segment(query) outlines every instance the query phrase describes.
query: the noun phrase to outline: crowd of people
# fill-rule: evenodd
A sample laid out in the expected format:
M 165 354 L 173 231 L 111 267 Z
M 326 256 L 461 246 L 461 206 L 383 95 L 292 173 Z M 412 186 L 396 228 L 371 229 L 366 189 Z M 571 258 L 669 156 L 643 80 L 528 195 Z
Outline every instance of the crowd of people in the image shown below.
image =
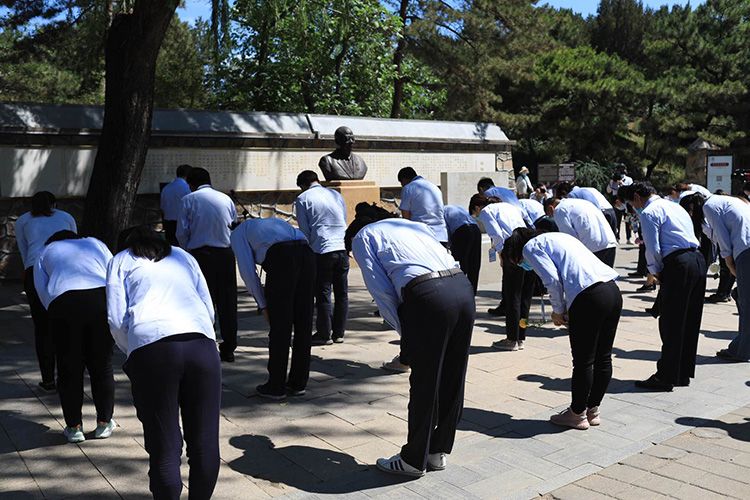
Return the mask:
M 662 348 L 654 375 L 635 383 L 644 390 L 671 391 L 695 378 L 695 364 L 708 267 L 719 254 L 723 267 L 719 293 L 729 296 L 735 279 L 739 322 L 738 336 L 716 355 L 730 361 L 750 360 L 750 184 L 737 197 L 710 193 L 699 185 L 682 183 L 660 197 L 651 185 L 616 172 L 604 194 L 595 189 L 563 182 L 551 187 L 532 184 L 524 167 L 513 189 L 496 186 L 490 178 L 481 179 L 467 207 L 443 204 L 441 190 L 408 166 L 397 173 L 402 189 L 399 215 L 367 203 L 359 204 L 349 225 L 342 195 L 321 185 L 315 171 L 302 171 L 296 179 L 301 192 L 294 202 L 297 227 L 279 218 L 239 218 L 233 199 L 212 187 L 208 170 L 182 165 L 161 193 L 164 235 L 143 225 L 121 233 L 114 256 L 102 241 L 78 235 L 73 217 L 58 208 L 51 192 L 35 193 L 30 211 L 17 219 L 15 232 L 25 269 L 24 288 L 31 308 L 42 389 L 58 392 L 65 420 L 64 437 L 73 444 L 85 441 L 82 416 L 84 370 L 88 370 L 97 417 L 94 438 L 108 438 L 116 428 L 114 413 L 113 344 L 128 356 L 122 370 L 127 374 L 150 461 L 150 488 L 155 498 L 178 498 L 182 487 L 179 467 L 183 440 L 188 444 L 190 498 L 211 498 L 219 470 L 219 421 L 222 362 L 233 363 L 237 342 L 237 271 L 268 324 L 268 379 L 256 388 L 258 396 L 276 401 L 306 394 L 312 347 L 345 342 L 350 254 L 355 259 L 381 317 L 401 335 L 399 354 L 382 365 L 386 370 L 409 373 L 408 440 L 397 455 L 377 460 L 377 467 L 386 472 L 417 477 L 446 467 L 462 412 L 464 385 L 475 316 L 483 229 L 490 238 L 489 262 L 501 261 L 503 301 L 487 313 L 505 319 L 505 338 L 492 344 L 500 351 L 516 352 L 524 350 L 532 296 L 549 294 L 554 325 L 568 328 L 572 357 L 571 404 L 550 420 L 555 424 L 582 430 L 601 423 L 600 405 L 612 376 L 612 349 L 623 305 L 614 265 L 623 220 L 628 240 L 637 233 L 641 260 L 637 275 L 646 275 L 659 290 L 652 312 L 658 317 Z

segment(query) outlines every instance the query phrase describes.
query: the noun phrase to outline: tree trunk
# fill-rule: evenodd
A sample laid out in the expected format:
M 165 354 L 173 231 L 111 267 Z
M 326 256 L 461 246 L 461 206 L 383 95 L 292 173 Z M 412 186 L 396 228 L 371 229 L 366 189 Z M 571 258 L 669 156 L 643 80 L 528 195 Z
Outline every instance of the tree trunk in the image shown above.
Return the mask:
M 119 233 L 129 225 L 150 139 L 152 118 L 155 70 L 156 61 L 164 35 L 178 4 L 177 0 L 152 1 L 148 0 L 137 0 L 131 13 L 115 15 L 108 32 L 105 49 L 105 102 L 103 124 L 93 170 L 87 194 L 81 233 L 99 238 L 111 248 L 115 247 Z
M 399 15 L 402 23 L 400 34 L 394 54 L 394 63 L 395 69 L 394 88 L 391 114 L 391 118 L 400 118 L 401 114 L 401 106 L 403 99 L 404 78 L 402 74 L 402 68 L 403 60 L 406 49 L 406 28 L 409 0 L 401 0 L 400 3 Z

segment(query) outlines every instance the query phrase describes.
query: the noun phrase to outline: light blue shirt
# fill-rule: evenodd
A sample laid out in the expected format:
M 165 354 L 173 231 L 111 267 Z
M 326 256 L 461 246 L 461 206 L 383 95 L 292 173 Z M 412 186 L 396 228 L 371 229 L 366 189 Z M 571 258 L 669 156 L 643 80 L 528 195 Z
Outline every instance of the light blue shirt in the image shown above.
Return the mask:
M 401 219 L 389 219 L 367 225 L 357 233 L 352 243 L 352 253 L 361 270 L 366 286 L 378 305 L 381 316 L 395 329 L 401 334 L 401 327 L 398 315 L 398 307 L 402 301 L 401 290 L 413 279 L 424 274 L 458 267 L 458 263 L 435 238 L 432 232 L 425 224 Z
M 500 202 L 502 203 L 492 203 L 486 206 L 479 214 L 479 219 L 484 226 L 486 233 L 490 236 L 492 245 L 498 252 L 502 252 L 505 240 L 509 237 L 516 228 L 522 227 L 527 227 L 523 215 L 522 210 L 508 203 Z
M 522 206 L 524 215 L 524 219 L 529 226 L 533 226 L 534 222 L 541 217 L 545 215 L 544 206 L 539 202 L 535 200 L 531 199 L 520 199 L 519 202 Z
M 595 205 L 600 210 L 609 210 L 614 209 L 612 205 L 603 194 L 594 188 L 574 186 L 568 196 L 570 198 L 586 200 Z
M 45 242 L 56 232 L 63 230 L 77 231 L 75 220 L 70 214 L 61 210 L 53 209 L 51 216 L 32 216 L 30 212 L 26 212 L 17 219 L 14 229 L 17 244 L 25 269 L 34 266 L 43 250 Z
M 639 216 L 646 253 L 647 264 L 650 273 L 655 274 L 661 272 L 663 268 L 663 259 L 673 252 L 689 248 L 699 248 L 699 243 L 694 232 L 692 221 L 688 213 L 680 206 L 665 200 L 657 196 L 652 196 L 646 203 L 644 208 Z
M 713 194 L 705 187 L 701 185 L 691 183 L 690 185 L 689 183 L 689 190 L 693 192 L 701 193 L 704 197 L 708 198 L 712 196 Z
M 449 236 L 453 235 L 457 229 L 467 224 L 476 225 L 476 222 L 467 209 L 456 205 L 446 205 L 444 208 L 444 216 Z
M 721 258 L 732 256 L 736 259 L 739 255 L 750 247 L 750 205 L 734 197 L 719 195 L 713 195 L 705 202 L 703 211 L 710 230 L 704 228 L 704 232 L 719 246 Z
M 438 187 L 420 176 L 418 176 L 402 188 L 400 210 L 411 212 L 410 220 L 426 224 L 432 231 L 438 241 L 443 242 L 448 242 L 448 233 L 444 217 L 444 207 L 442 199 L 442 193 Z
M 545 233 L 531 239 L 523 248 L 523 257 L 530 264 L 545 286 L 550 294 L 550 299 L 554 313 L 563 314 L 569 310 L 578 294 L 595 283 L 612 281 L 618 277 L 618 273 L 602 262 L 577 239 L 567 234 L 561 233 Z
M 238 218 L 234 202 L 225 194 L 213 189 L 210 185 L 202 185 L 195 191 L 183 197 L 176 230 L 177 239 L 183 249 L 190 250 L 206 246 L 224 248 L 230 247 L 230 225 Z
M 306 241 L 305 235 L 289 223 L 277 218 L 248 219 L 231 232 L 231 246 L 236 257 L 240 274 L 249 292 L 254 298 L 259 308 L 264 309 L 267 304 L 257 271 L 256 266 L 262 264 L 265 260 L 268 249 L 273 245 L 280 242 L 301 240 Z
M 581 199 L 569 199 L 562 199 L 555 208 L 553 217 L 560 231 L 570 235 L 581 241 L 585 247 L 592 252 L 596 252 L 617 246 L 616 238 L 612 229 L 601 210 L 588 201 Z
M 105 287 L 107 270 L 112 254 L 104 243 L 97 239 L 90 237 L 85 238 L 65 240 L 53 242 L 45 247 L 38 260 L 34 270 L 34 281 L 36 290 L 46 310 L 56 298 L 69 291 L 78 290 L 86 290 Z
M 305 235 L 313 251 L 317 254 L 323 254 L 331 252 L 345 250 L 344 236 L 347 227 L 346 220 L 346 205 L 341 194 L 314 182 L 311 187 L 299 195 L 295 201 L 295 210 L 299 228 Z
M 189 185 L 185 179 L 178 177 L 163 188 L 160 195 L 160 206 L 164 220 L 177 221 L 179 216 L 179 212 L 181 205 L 182 198 L 191 192 Z
M 172 247 L 170 255 L 157 262 L 133 255 L 128 249 L 114 256 L 109 265 L 106 286 L 108 317 L 111 333 L 119 349 L 129 356 L 134 350 L 169 336 L 186 333 L 201 333 L 211 340 L 215 340 L 213 303 L 204 277 L 196 261 L 190 254 L 178 247 Z
M 509 188 L 503 187 L 494 186 L 484 191 L 484 195 L 488 197 L 494 197 L 499 199 L 503 202 L 516 206 L 517 208 L 521 208 L 521 204 L 519 200 L 515 191 Z

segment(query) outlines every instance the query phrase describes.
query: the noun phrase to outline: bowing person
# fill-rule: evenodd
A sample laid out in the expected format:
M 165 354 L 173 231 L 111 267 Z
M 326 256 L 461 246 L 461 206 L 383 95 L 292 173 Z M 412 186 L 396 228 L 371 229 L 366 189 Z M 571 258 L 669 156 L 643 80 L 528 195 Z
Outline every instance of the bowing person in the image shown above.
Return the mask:
M 447 246 L 448 240 L 448 234 L 443 213 L 444 207 L 442 199 L 442 193 L 438 187 L 417 174 L 413 168 L 405 167 L 398 172 L 397 177 L 402 187 L 400 208 L 403 218 L 426 224 L 432 230 L 437 240 Z
M 534 229 L 517 229 L 505 242 L 506 257 L 512 265 L 534 270 L 550 293 L 550 300 L 553 308 L 552 319 L 555 325 L 568 325 L 570 342 L 573 359 L 572 400 L 570 407 L 550 419 L 555 424 L 583 430 L 600 423 L 599 407 L 612 375 L 612 348 L 623 304 L 621 293 L 614 281 L 619 274 L 598 260 L 578 239 L 563 233 L 548 233 L 538 234 Z
M 184 250 L 172 246 L 148 227 L 136 227 L 121 234 L 123 251 L 114 256 L 107 273 L 107 305 L 109 325 L 118 348 L 128 356 L 123 368 L 131 382 L 133 401 L 143 427 L 145 447 L 149 455 L 149 487 L 155 499 L 179 499 L 182 488 L 180 469 L 183 437 L 180 426 L 181 417 L 189 464 L 189 498 L 207 499 L 212 496 L 219 470 L 219 416 L 221 392 L 221 368 L 213 331 L 214 306 L 204 277 L 196 260 Z
M 406 220 L 391 219 L 368 223 L 364 218 L 352 222 L 347 234 L 353 234 L 352 253 L 362 272 L 366 286 L 378 305 L 382 317 L 401 334 L 401 353 L 411 367 L 407 441 L 398 455 L 377 460 L 377 467 L 384 472 L 419 477 L 427 470 L 445 469 L 447 455 L 451 453 L 463 406 L 464 384 L 475 311 L 474 295 L 471 284 L 426 225 Z
M 191 192 L 190 188 L 187 181 L 187 177 L 192 167 L 186 163 L 177 167 L 175 179 L 164 187 L 161 191 L 160 196 L 160 206 L 162 214 L 162 224 L 164 229 L 166 240 L 173 246 L 178 246 L 178 242 L 176 236 L 176 230 L 182 198 Z
M 481 232 L 475 220 L 465 208 L 454 205 L 445 205 L 444 210 L 444 215 L 449 235 L 449 246 L 451 253 L 458 261 L 462 270 L 470 281 L 476 296 L 481 262 Z
M 546 204 L 547 213 L 552 216 L 560 231 L 576 238 L 582 242 L 586 248 L 592 252 L 603 262 L 613 268 L 614 266 L 617 244 L 614 232 L 601 211 L 588 201 L 580 199 L 568 199 L 551 198 Z
M 614 233 L 617 232 L 617 219 L 614 207 L 604 195 L 596 189 L 591 187 L 570 186 L 569 183 L 564 182 L 559 184 L 556 190 L 556 196 L 560 198 L 568 198 L 586 200 L 592 204 L 601 211 Z
M 519 202 L 523 210 L 524 215 L 524 219 L 528 227 L 535 227 L 536 221 L 545 216 L 545 213 L 543 204 L 533 199 L 520 199 Z
M 631 204 L 638 213 L 644 242 L 648 270 L 661 284 L 659 303 L 660 308 L 659 329 L 662 342 L 661 356 L 657 363 L 657 372 L 646 380 L 636 382 L 636 386 L 655 391 L 672 391 L 674 386 L 688 386 L 695 373 L 696 355 L 703 308 L 703 300 L 706 284 L 706 266 L 703 256 L 698 252 L 699 242 L 695 236 L 690 215 L 680 206 L 658 196 L 652 186 L 645 182 L 637 182 L 629 186 L 622 187 L 617 191 L 620 199 Z
M 56 208 L 56 200 L 53 194 L 47 191 L 42 191 L 34 194 L 31 199 L 31 210 L 21 215 L 17 220 L 14 228 L 17 245 L 24 265 L 24 289 L 29 305 L 34 328 L 35 347 L 42 379 L 38 386 L 47 391 L 55 391 L 55 358 L 54 341 L 48 328 L 49 320 L 47 312 L 39 299 L 34 283 L 34 268 L 47 240 L 55 233 L 62 230 L 76 231 L 76 224 L 72 216 L 66 212 Z
M 236 254 L 241 277 L 269 324 L 269 339 L 268 382 L 255 387 L 259 396 L 270 399 L 279 400 L 289 396 L 304 396 L 309 376 L 316 266 L 315 257 L 303 233 L 278 217 L 261 219 L 248 219 L 233 230 L 231 237 L 232 248 Z M 261 265 L 266 274 L 265 290 L 261 285 L 255 265 Z M 294 333 L 290 370 L 287 377 L 290 344 L 292 340 L 292 329 Z
M 181 247 L 191 253 L 198 263 L 205 278 L 216 309 L 222 342 L 219 347 L 221 359 L 226 362 L 234 362 L 234 352 L 237 346 L 237 284 L 235 258 L 230 247 L 230 226 L 238 219 L 235 204 L 227 195 L 212 188 L 209 172 L 202 168 L 192 168 L 188 174 L 187 181 L 193 192 L 182 198 L 176 235 Z
M 38 259 L 34 273 L 35 286 L 42 304 L 48 311 L 50 322 L 49 329 L 54 340 L 58 374 L 57 387 L 66 425 L 64 434 L 69 443 L 78 443 L 85 440 L 82 422 L 82 407 L 84 395 L 83 370 L 88 371 L 93 399 L 97 415 L 97 426 L 94 433 L 95 439 L 109 438 L 116 425 L 112 418 L 114 405 L 114 381 L 112 365 L 112 352 L 113 342 L 108 325 L 105 288 L 107 267 L 113 256 L 105 244 L 93 237 L 84 238 L 69 230 L 62 230 L 51 236 Z

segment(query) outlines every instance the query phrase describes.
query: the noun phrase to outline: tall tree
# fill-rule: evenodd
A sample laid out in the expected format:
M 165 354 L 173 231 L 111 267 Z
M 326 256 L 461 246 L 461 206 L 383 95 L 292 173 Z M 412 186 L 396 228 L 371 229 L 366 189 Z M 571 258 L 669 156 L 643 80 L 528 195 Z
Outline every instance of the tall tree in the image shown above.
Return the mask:
M 406 33 L 408 18 L 409 0 L 400 0 L 398 14 L 401 25 L 397 35 L 398 39 L 394 52 L 393 59 L 395 73 L 391 112 L 391 118 L 399 118 L 401 115 L 401 107 L 404 96 L 404 84 L 403 63 L 407 47 L 407 37 Z

